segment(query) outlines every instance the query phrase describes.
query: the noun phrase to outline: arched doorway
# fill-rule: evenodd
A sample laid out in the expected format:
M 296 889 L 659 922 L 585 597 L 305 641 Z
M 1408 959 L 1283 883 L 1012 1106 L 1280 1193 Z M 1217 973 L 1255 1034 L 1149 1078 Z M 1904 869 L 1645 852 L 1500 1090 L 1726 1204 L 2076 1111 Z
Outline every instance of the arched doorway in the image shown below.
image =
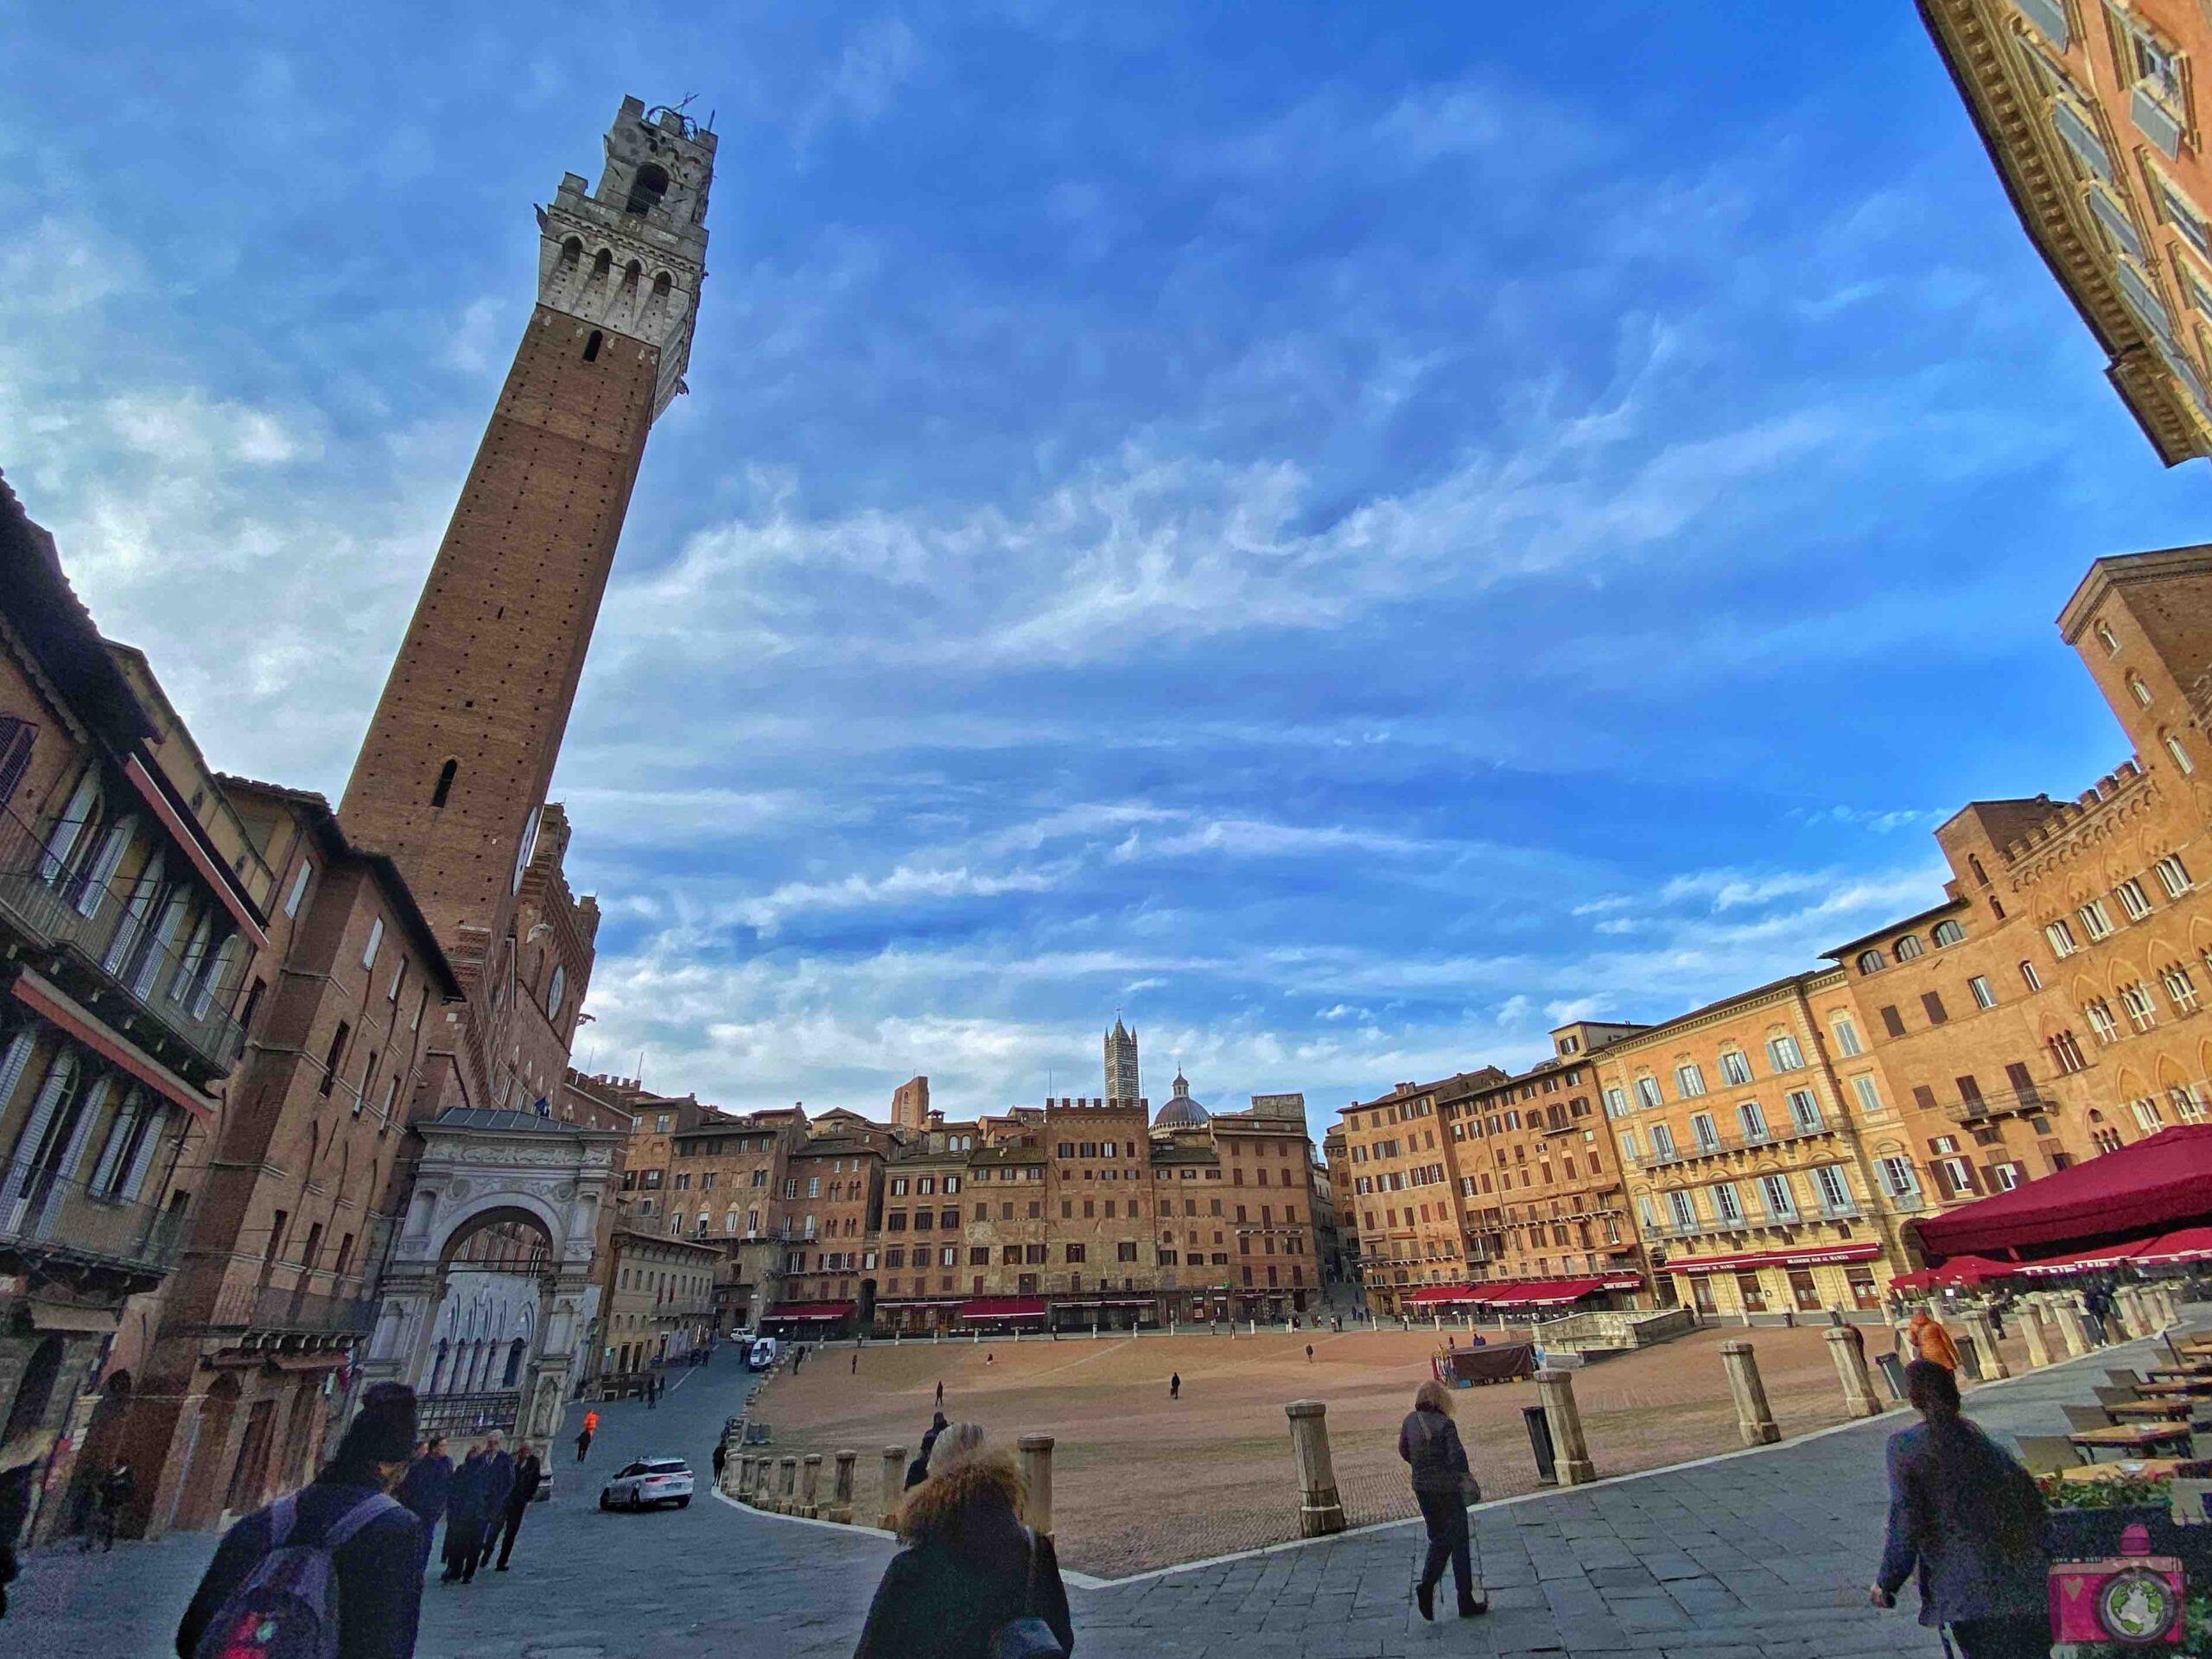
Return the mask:
M 63 1346 L 60 1335 L 48 1334 L 33 1349 L 10 1405 L 0 1445 L 16 1444 L 32 1433 L 48 1433 L 45 1426 L 61 1367 Z M 37 1479 L 46 1466 L 43 1452 L 0 1483 L 0 1542 L 14 1545 L 29 1517 Z
M 130 1404 L 135 1382 L 128 1370 L 117 1371 L 106 1379 L 89 1423 L 72 1478 L 68 1515 L 72 1528 L 82 1531 L 90 1522 L 98 1486 L 111 1469 L 120 1449 L 122 1424 Z M 140 1529 L 137 1513 L 127 1511 L 118 1521 L 118 1531 L 124 1535 L 134 1535 Z M 139 1503 L 147 1497 L 148 1476 L 144 1471 L 138 1473 Z
M 224 1507 L 235 1514 L 243 1515 L 260 1507 L 269 1479 L 269 1462 L 275 1434 L 276 1402 L 272 1397 L 253 1401 L 226 1491 Z
M 217 1512 L 217 1484 L 226 1471 L 225 1461 L 232 1423 L 241 1391 L 236 1378 L 226 1374 L 216 1379 L 201 1400 L 188 1470 L 174 1524 L 189 1531 L 204 1529 L 212 1523 Z

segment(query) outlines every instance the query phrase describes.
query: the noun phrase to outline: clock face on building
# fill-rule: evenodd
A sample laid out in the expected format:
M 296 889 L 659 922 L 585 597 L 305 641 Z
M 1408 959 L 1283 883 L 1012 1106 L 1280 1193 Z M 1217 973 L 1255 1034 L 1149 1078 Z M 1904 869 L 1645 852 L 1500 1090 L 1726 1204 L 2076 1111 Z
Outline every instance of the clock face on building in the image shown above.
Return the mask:
M 2170 1630 L 2181 1609 L 2171 1584 L 2164 1577 L 2143 1568 L 2130 1568 L 2115 1574 L 2099 1589 L 2095 1609 L 2101 1627 L 2117 1642 L 2143 1643 L 2157 1641 Z

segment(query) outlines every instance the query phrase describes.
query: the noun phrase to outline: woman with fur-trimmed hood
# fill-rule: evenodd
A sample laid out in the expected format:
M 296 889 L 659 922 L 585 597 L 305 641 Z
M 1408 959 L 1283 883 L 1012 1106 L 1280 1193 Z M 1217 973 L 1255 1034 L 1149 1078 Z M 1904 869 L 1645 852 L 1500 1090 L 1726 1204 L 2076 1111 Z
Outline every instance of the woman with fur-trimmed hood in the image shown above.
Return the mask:
M 983 1430 L 963 1422 L 945 1429 L 931 1450 L 928 1478 L 906 1493 L 897 1516 L 897 1531 L 905 1546 L 891 1561 L 874 1598 L 854 1659 L 988 1659 L 992 1633 L 1018 1618 L 1034 1615 L 1050 1625 L 1065 1653 L 1073 1653 L 1074 1635 L 1065 1588 L 1050 1539 L 1031 1533 L 1019 1519 L 1026 1493 L 1012 1456 L 983 1449 Z

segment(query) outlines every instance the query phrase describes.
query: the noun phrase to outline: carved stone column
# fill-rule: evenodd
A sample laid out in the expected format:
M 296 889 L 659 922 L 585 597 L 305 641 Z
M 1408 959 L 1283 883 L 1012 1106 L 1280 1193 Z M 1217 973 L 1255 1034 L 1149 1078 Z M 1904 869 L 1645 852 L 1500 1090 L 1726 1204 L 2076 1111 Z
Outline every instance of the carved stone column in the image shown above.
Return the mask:
M 1772 1444 L 1780 1439 L 1763 1386 L 1752 1344 L 1738 1340 L 1722 1343 L 1720 1349 L 1731 1392 L 1738 1411 L 1740 1433 L 1746 1446 Z

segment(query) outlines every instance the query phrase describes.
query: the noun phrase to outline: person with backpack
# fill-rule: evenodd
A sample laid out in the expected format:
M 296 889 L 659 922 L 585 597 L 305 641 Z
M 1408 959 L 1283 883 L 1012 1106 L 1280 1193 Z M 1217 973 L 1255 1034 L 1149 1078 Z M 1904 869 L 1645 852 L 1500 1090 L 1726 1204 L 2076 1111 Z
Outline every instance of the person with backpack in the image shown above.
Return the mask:
M 1894 1608 L 1897 1591 L 1916 1568 L 1922 1625 L 1948 1625 L 1962 1659 L 2047 1659 L 2050 1648 L 2045 1506 L 2037 1484 L 2023 1465 L 1962 1414 L 1955 1372 L 1937 1362 L 1918 1358 L 1904 1368 L 1907 1398 L 1923 1420 L 1890 1436 L 1886 1457 L 1891 1497 L 1884 1554 L 1869 1599 L 1877 1608 Z
M 454 1465 L 445 1451 L 446 1440 L 441 1433 L 428 1437 L 393 1493 L 417 1517 L 421 1529 L 418 1554 L 424 1572 L 439 1521 L 445 1513 L 454 1475 Z
M 926 1480 L 906 1494 L 897 1514 L 897 1530 L 905 1547 L 891 1560 L 872 1601 L 854 1659 L 1065 1659 L 1076 1643 L 1066 1595 L 1051 1540 L 1026 1528 L 1019 1519 L 1027 1492 L 1011 1455 L 983 1450 L 984 1431 L 967 1422 L 946 1429 L 934 1444 Z
M 506 1572 L 518 1529 L 543 1481 L 543 1465 L 533 1446 L 526 1440 L 520 1445 L 515 1461 L 512 1484 L 505 1504 L 497 1571 Z
M 416 1644 L 422 1584 L 418 1552 L 419 1521 L 388 1491 L 406 1468 L 415 1440 L 416 1396 L 405 1385 L 382 1382 L 370 1388 L 333 1458 L 310 1484 L 244 1518 L 226 1534 L 182 1617 L 175 1641 L 178 1659 L 411 1659 Z
M 1489 1604 L 1473 1569 L 1466 1506 L 1480 1497 L 1465 1448 L 1452 1417 L 1449 1397 L 1440 1382 L 1431 1377 L 1418 1388 L 1414 1408 L 1402 1423 L 1398 1454 L 1410 1465 L 1413 1491 L 1427 1529 L 1427 1551 L 1415 1588 L 1416 1606 L 1424 1620 L 1434 1620 L 1434 1596 L 1448 1561 L 1454 1577 L 1459 1617 L 1470 1618 L 1487 1611 Z
M 576 1440 L 576 1461 L 580 1464 L 585 1460 L 599 1425 L 599 1415 L 594 1409 L 588 1409 L 582 1421 L 582 1427 Z

